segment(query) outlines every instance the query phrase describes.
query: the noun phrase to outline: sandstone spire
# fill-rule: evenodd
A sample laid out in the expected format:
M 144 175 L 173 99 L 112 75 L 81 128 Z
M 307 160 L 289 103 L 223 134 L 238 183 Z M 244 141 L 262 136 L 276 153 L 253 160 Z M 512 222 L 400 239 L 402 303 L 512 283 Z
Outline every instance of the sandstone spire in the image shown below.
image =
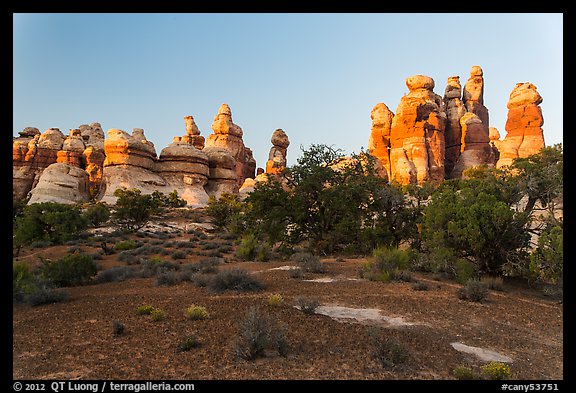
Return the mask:
M 290 143 L 289 139 L 285 132 L 281 129 L 276 129 L 273 133 L 271 139 L 272 147 L 269 152 L 269 156 L 268 160 L 266 164 L 266 173 L 273 175 L 277 175 L 281 173 L 286 167 L 287 159 L 286 161 L 287 149 Z
M 459 76 L 451 76 L 448 79 L 443 100 L 445 105 L 445 111 L 447 119 L 445 130 L 445 174 L 448 179 L 461 153 L 462 131 L 460 120 L 466 112 L 466 107 L 461 99 L 462 93 L 462 88 L 460 83 Z
M 507 166 L 511 165 L 514 158 L 523 158 L 539 152 L 545 145 L 544 137 L 542 128 L 543 120 L 540 104 L 543 100 L 536 88 L 532 83 L 517 83 L 509 97 L 508 106 L 508 117 L 505 127 L 507 134 L 503 141 L 499 143 L 500 154 L 500 158 L 497 163 L 497 167 Z
M 402 184 L 416 183 L 421 184 L 426 181 L 438 183 L 444 180 L 444 152 L 445 144 L 444 133 L 446 118 L 444 111 L 442 99 L 433 92 L 434 82 L 431 77 L 420 75 L 416 75 L 406 79 L 406 84 L 410 92 L 402 98 L 392 122 L 390 137 L 390 145 L 391 179 L 396 180 Z
M 390 139 L 392 122 L 394 115 L 384 103 L 377 103 L 371 111 L 371 117 L 372 123 L 371 132 L 368 143 L 368 153 L 376 157 L 385 169 L 385 172 L 387 176 L 386 181 L 390 178 L 391 174 L 390 153 Z

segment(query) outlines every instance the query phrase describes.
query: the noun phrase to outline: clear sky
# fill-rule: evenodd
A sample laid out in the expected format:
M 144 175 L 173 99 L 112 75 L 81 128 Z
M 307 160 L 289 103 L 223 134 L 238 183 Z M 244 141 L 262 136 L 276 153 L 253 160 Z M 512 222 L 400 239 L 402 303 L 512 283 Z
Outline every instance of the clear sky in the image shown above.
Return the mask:
M 52 14 L 13 14 L 13 136 L 29 125 L 43 131 L 55 126 L 66 134 L 78 125 L 99 122 L 104 130 L 119 128 L 131 133 L 133 128 L 143 128 L 147 138 L 155 144 L 157 154 L 177 136 L 185 135 L 184 115 L 192 115 L 205 138 L 212 132 L 210 127 L 220 105 L 225 102 L 231 107 L 234 122 L 244 130 L 244 144 L 253 149 L 258 167 L 265 167 L 273 131 L 280 127 L 289 135 L 288 164 L 292 165 L 300 154 L 300 146 L 308 147 L 311 143 L 326 143 L 350 153 L 366 148 L 371 128 L 370 111 L 376 103 L 383 102 L 394 112 L 407 89 L 404 79 L 415 74 L 428 75 L 436 81 L 435 93 L 443 96 L 448 76 L 458 75 L 463 87 L 474 64 L 483 67 L 485 82 L 484 104 L 489 109 L 490 126 L 498 128 L 504 139 L 508 96 L 517 82 L 532 82 L 543 97 L 544 135 L 547 146 L 563 142 L 563 15 L 559 13 L 489 13 L 363 14 L 359 13 L 307 14 L 278 13 L 274 14 Z

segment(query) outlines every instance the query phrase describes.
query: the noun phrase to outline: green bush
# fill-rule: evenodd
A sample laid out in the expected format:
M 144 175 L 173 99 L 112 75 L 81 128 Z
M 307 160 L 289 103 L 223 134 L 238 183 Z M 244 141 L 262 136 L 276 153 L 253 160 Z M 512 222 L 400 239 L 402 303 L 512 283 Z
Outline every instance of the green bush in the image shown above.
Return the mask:
M 109 209 L 106 204 L 99 202 L 87 207 L 83 214 L 90 226 L 97 228 L 101 226 L 109 220 L 111 215 Z
M 415 260 L 416 254 L 411 250 L 403 250 L 395 248 L 378 247 L 373 250 L 373 255 L 366 263 L 362 264 L 359 270 L 360 277 L 368 279 L 372 281 L 378 281 L 387 282 L 391 280 L 406 281 L 411 281 L 411 276 L 408 272 L 411 262 Z
M 453 371 L 454 376 L 459 380 L 478 380 L 482 379 L 482 376 L 473 371 L 471 368 L 464 366 L 457 366 Z
M 166 313 L 161 309 L 156 308 L 152 310 L 150 314 L 153 321 L 160 321 L 165 319 Z
M 259 244 L 258 241 L 253 233 L 249 233 L 241 237 L 240 244 L 237 250 L 237 256 L 241 259 L 245 261 L 252 261 L 257 260 L 263 262 L 269 260 L 270 248 L 268 244 Z
M 28 245 L 35 241 L 42 241 L 51 242 L 55 244 L 62 244 L 67 241 L 76 237 L 80 231 L 86 229 L 88 223 L 81 213 L 80 208 L 76 206 L 51 202 L 44 202 L 25 206 L 22 215 L 18 216 L 14 222 L 13 245 L 16 248 Z
M 279 294 L 275 293 L 277 294 L 270 294 L 267 300 L 268 305 L 275 307 L 279 307 L 279 306 L 283 305 L 284 301 L 283 297 Z
M 218 200 L 215 196 L 210 196 L 208 203 L 205 209 L 206 214 L 212 218 L 212 223 L 217 227 L 221 229 L 227 227 L 231 227 L 238 218 L 242 210 L 243 205 L 238 196 L 224 192 Z
M 503 363 L 497 362 L 491 362 L 481 366 L 481 370 L 484 375 L 489 379 L 494 380 L 505 380 L 510 378 L 511 371 L 509 366 Z
M 144 306 L 139 306 L 137 309 L 137 313 L 140 315 L 150 315 L 155 308 L 153 306 L 149 305 L 142 305 Z
M 85 254 L 70 254 L 62 258 L 52 262 L 44 262 L 40 270 L 42 276 L 50 281 L 57 287 L 66 287 L 79 285 L 84 283 L 97 274 L 97 267 L 91 255 Z
M 193 336 L 186 336 L 181 343 L 179 347 L 181 351 L 188 351 L 194 348 L 198 348 L 201 344 L 197 338 Z
M 133 240 L 127 240 L 123 241 L 120 241 L 116 243 L 114 247 L 116 251 L 122 251 L 135 249 L 137 246 L 135 241 Z
M 13 262 L 13 301 L 24 301 L 25 297 L 34 291 L 34 282 L 32 273 L 28 264 L 21 262 Z
M 203 320 L 209 318 L 209 314 L 206 309 L 205 307 L 194 305 L 192 305 L 185 310 L 185 314 L 189 319 L 194 320 Z

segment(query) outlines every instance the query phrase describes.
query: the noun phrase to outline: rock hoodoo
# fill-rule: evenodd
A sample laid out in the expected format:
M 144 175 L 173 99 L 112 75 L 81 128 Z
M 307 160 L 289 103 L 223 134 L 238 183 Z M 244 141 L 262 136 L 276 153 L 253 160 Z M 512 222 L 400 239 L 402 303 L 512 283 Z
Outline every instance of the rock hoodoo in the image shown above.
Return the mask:
M 246 177 L 254 178 L 254 173 L 249 171 L 256 167 L 250 162 L 250 158 L 242 139 L 243 132 L 241 127 L 233 123 L 231 110 L 228 105 L 224 103 L 220 107 L 218 112 L 214 119 L 211 127 L 214 133 L 209 136 L 205 144 L 206 147 L 215 147 L 222 148 L 228 151 L 235 161 L 236 182 L 240 188 Z
M 508 116 L 505 128 L 507 133 L 504 139 L 499 143 L 500 157 L 496 165 L 497 167 L 508 166 L 511 164 L 514 158 L 523 158 L 536 153 L 545 146 L 544 137 L 542 127 L 544 123 L 540 105 L 543 100 L 534 85 L 530 83 L 518 83 L 512 91 L 507 104 L 508 112 Z
M 268 160 L 266 164 L 266 173 L 273 175 L 277 175 L 281 173 L 286 167 L 287 162 L 286 158 L 287 154 L 287 149 L 290 143 L 289 139 L 285 132 L 281 129 L 276 129 L 273 133 L 271 139 L 272 147 L 269 152 Z
M 406 84 L 410 92 L 402 98 L 392 121 L 390 136 L 390 145 L 391 179 L 396 180 L 402 184 L 421 183 L 428 181 L 439 183 L 444 180 L 444 155 L 445 143 L 444 132 L 446 120 L 442 98 L 433 92 L 434 82 L 432 78 L 422 75 L 416 75 L 406 79 Z
M 42 133 L 36 127 L 26 127 L 13 138 L 13 199 L 29 198 L 29 203 L 49 201 L 64 203 L 85 202 L 92 199 L 114 204 L 116 199 L 113 194 L 117 188 L 136 188 L 146 195 L 157 191 L 167 194 L 175 191 L 192 207 L 206 206 L 209 196 L 219 197 L 224 193 L 247 195 L 260 182 L 267 182 L 272 176 L 286 186 L 285 181 L 280 175 L 287 165 L 287 150 L 291 141 L 281 128 L 272 133 L 269 156 L 264 169 L 258 168 L 251 149 L 244 145 L 242 128 L 233 122 L 231 110 L 227 104 L 221 104 L 211 126 L 213 133 L 205 140 L 191 115 L 184 116 L 186 133 L 177 137 L 157 155 L 154 144 L 147 139 L 142 129 L 134 128 L 132 134 L 113 128 L 109 129 L 106 138 L 100 123 L 82 124 L 65 135 L 57 128 L 50 128 Z M 461 178 L 467 168 L 485 164 L 500 167 L 510 165 L 514 159 L 538 153 L 545 145 L 543 132 L 542 99 L 533 83 L 517 83 L 509 96 L 505 138 L 501 140 L 499 130 L 489 125 L 488 109 L 484 105 L 484 81 L 482 68 L 474 65 L 463 89 L 458 76 L 449 76 L 443 98 L 434 93 L 435 81 L 426 75 L 414 75 L 405 80 L 409 92 L 402 97 L 395 114 L 383 103 L 376 104 L 371 111 L 371 127 L 367 153 L 377 158 L 377 174 L 388 181 L 403 184 L 421 184 L 428 181 L 438 184 L 445 179 Z M 337 161 L 334 168 L 339 170 L 353 162 L 349 158 Z
M 391 128 L 394 115 L 384 103 L 377 103 L 371 111 L 372 126 L 367 149 L 369 153 L 377 158 L 385 169 L 386 179 L 391 179 L 390 146 Z

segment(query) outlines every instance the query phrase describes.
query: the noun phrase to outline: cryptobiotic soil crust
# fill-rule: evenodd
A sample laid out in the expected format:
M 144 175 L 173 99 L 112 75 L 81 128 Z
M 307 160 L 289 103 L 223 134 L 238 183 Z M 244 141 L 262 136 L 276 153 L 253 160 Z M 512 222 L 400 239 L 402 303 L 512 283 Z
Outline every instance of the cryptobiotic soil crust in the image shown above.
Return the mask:
M 414 278 L 427 284 L 429 290 L 417 291 L 407 282 L 381 283 L 358 279 L 357 268 L 365 259 L 323 259 L 328 271 L 321 274 L 305 273 L 303 278 L 291 278 L 289 266 L 296 266 L 292 261 L 244 262 L 236 260 L 233 251 L 223 256 L 230 263 L 220 263 L 219 269 L 241 268 L 249 271 L 266 286 L 259 292 L 212 292 L 188 282 L 181 282 L 173 286 L 157 286 L 154 278 L 134 278 L 124 281 L 66 288 L 70 298 L 63 302 L 35 307 L 25 304 L 13 304 L 13 379 L 153 379 L 157 380 L 190 379 L 259 379 L 454 379 L 452 369 L 463 365 L 475 368 L 486 363 L 482 355 L 490 354 L 509 361 L 513 379 L 563 379 L 563 305 L 533 290 L 506 281 L 503 292 L 490 291 L 487 301 L 475 303 L 457 299 L 457 283 L 430 274 L 414 273 Z M 233 345 L 239 335 L 239 323 L 254 305 L 269 314 L 287 329 L 288 350 L 285 357 L 268 350 L 265 357 L 250 361 L 237 358 Z M 408 352 L 410 360 L 392 369 L 386 369 L 375 359 L 371 333 L 377 328 L 383 337 L 395 337 Z M 68 245 L 43 249 L 24 250 L 19 259 L 37 263 L 37 255 L 55 258 L 66 253 Z M 296 298 L 315 296 L 321 303 L 314 315 L 305 314 L 296 307 Z M 161 322 L 136 313 L 136 308 L 144 304 L 164 309 L 166 316 Z M 204 306 L 211 316 L 205 320 L 189 320 L 183 311 L 192 304 Z M 184 352 L 179 348 L 183 338 L 194 335 L 202 345 Z M 97 262 L 104 268 L 127 264 L 117 260 L 117 253 Z M 267 304 L 268 295 L 281 294 L 285 302 L 276 308 Z M 183 264 L 196 262 L 204 258 L 193 251 L 186 258 L 176 262 Z M 112 329 L 113 320 L 120 321 L 125 327 L 123 335 L 114 335 Z M 187 233 L 182 233 L 171 241 L 187 240 Z M 206 241 L 216 237 L 211 233 Z M 81 246 L 88 252 L 91 246 Z

